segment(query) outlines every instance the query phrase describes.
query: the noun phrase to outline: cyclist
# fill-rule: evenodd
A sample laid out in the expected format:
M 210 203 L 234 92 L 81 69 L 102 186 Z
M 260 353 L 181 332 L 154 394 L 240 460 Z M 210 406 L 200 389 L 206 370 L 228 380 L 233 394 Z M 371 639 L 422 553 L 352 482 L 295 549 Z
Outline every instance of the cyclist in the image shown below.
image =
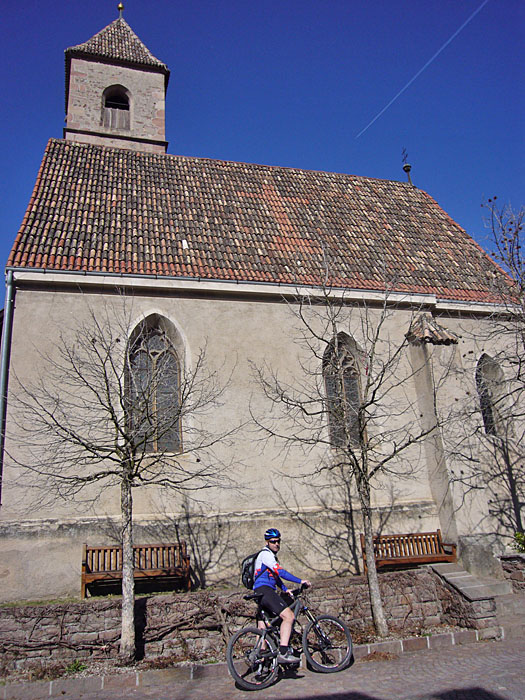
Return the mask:
M 259 605 L 269 611 L 272 615 L 281 617 L 279 653 L 276 660 L 280 663 L 297 663 L 298 659 L 288 647 L 294 620 L 294 614 L 285 599 L 277 593 L 277 586 L 283 593 L 288 591 L 281 578 L 294 583 L 303 584 L 308 587 L 312 584 L 307 580 L 301 580 L 281 567 L 278 561 L 277 554 L 280 550 L 281 534 L 276 528 L 268 528 L 264 534 L 266 546 L 259 554 L 255 562 L 254 571 L 254 581 L 253 590 L 260 594 Z M 258 617 L 258 628 L 265 628 L 265 623 Z

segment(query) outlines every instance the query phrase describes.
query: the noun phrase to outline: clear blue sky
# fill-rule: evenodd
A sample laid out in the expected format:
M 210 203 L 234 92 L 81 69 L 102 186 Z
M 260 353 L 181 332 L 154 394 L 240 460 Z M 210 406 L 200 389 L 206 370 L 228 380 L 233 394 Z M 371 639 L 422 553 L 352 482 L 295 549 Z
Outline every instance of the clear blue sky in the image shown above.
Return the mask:
M 407 179 L 402 170 L 402 148 L 407 149 L 414 184 L 431 194 L 441 206 L 481 244 L 487 243 L 480 203 L 494 194 L 518 207 L 525 203 L 524 74 L 525 2 L 518 0 L 448 0 L 222 0 L 125 0 L 124 18 L 157 58 L 165 62 L 171 71 L 167 100 L 167 136 L 170 153 L 349 173 L 396 180 Z M 117 17 L 116 0 L 92 0 L 82 3 L 60 0 L 4 0 L 0 33 L 3 82 L 1 149 L 3 166 L 0 247 L 0 262 L 3 266 L 25 210 L 48 137 L 61 137 L 64 123 L 64 48 L 84 42 Z M 356 137 L 426 64 L 419 76 L 361 136 Z M 451 42 L 450 38 L 481 7 Z

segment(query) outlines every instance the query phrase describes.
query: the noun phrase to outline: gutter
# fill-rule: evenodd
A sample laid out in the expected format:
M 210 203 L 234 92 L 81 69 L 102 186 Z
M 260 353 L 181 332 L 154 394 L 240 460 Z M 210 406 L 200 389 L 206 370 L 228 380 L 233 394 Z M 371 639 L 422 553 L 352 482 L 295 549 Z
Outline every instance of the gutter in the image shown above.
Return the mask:
M 5 269 L 15 274 L 19 286 L 29 283 L 41 282 L 91 287 L 102 284 L 117 287 L 127 287 L 138 290 L 151 288 L 187 292 L 242 294 L 251 294 L 269 297 L 292 298 L 299 296 L 315 298 L 319 293 L 320 286 L 306 283 L 272 282 L 253 280 L 225 279 L 153 274 L 72 270 L 61 270 L 42 268 L 12 266 Z M 456 300 L 437 297 L 435 292 L 386 291 L 388 302 L 401 306 L 433 309 L 437 311 L 459 313 L 465 312 L 479 314 L 483 316 L 508 312 L 507 306 L 497 302 L 470 300 Z M 330 296 L 345 299 L 349 302 L 364 301 L 383 303 L 385 299 L 385 290 L 341 287 L 332 286 L 330 292 Z
M 7 407 L 7 395 L 12 328 L 12 323 L 14 307 L 14 295 L 15 289 L 14 285 L 13 270 L 7 271 L 6 287 L 6 291 L 2 331 L 0 365 L 0 505 L 1 507 L 2 484 L 4 457 L 5 435 Z
M 304 283 L 276 282 L 270 283 L 266 281 L 193 277 L 185 277 L 174 275 L 169 275 L 111 272 L 72 270 L 61 270 L 12 266 L 5 269 L 15 272 L 19 287 L 27 282 L 32 283 L 36 282 L 90 286 L 105 285 L 143 289 L 149 288 L 182 291 L 197 291 L 242 294 L 254 294 L 267 296 L 288 297 L 306 296 L 317 297 L 321 286 Z M 385 298 L 385 290 L 372 290 L 333 286 L 329 295 L 338 298 L 345 298 L 349 301 L 361 300 L 383 302 Z M 435 306 L 438 301 L 434 293 L 403 292 L 388 292 L 388 300 L 395 304 Z

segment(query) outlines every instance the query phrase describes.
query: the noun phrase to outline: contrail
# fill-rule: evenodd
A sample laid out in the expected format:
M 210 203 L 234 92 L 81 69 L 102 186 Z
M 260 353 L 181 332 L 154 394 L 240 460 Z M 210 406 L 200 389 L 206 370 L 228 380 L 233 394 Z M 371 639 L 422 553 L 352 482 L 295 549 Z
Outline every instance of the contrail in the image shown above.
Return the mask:
M 484 0 L 482 3 L 468 18 L 451 36 L 439 49 L 425 64 L 406 84 L 392 99 L 357 135 L 356 139 L 366 132 L 371 125 L 396 101 L 421 74 L 440 54 L 470 22 L 490 0 Z

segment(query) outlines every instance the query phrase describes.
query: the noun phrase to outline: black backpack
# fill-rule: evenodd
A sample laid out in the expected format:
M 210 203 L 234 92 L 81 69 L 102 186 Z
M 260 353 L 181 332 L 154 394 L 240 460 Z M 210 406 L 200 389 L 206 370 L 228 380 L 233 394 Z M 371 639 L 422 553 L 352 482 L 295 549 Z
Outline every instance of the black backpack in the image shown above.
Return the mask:
M 243 585 L 248 589 L 252 590 L 255 578 L 254 574 L 255 572 L 255 563 L 257 558 L 259 554 L 262 550 L 258 550 L 258 551 L 248 556 L 242 561 L 241 566 L 241 577 Z
M 255 579 L 255 563 L 258 556 L 266 547 L 246 557 L 241 564 L 241 578 L 243 585 L 248 589 L 252 591 Z M 283 584 L 279 576 L 272 572 L 271 574 L 275 579 L 278 585 L 283 589 Z M 259 572 L 262 573 L 266 569 L 263 565 L 263 571 Z

